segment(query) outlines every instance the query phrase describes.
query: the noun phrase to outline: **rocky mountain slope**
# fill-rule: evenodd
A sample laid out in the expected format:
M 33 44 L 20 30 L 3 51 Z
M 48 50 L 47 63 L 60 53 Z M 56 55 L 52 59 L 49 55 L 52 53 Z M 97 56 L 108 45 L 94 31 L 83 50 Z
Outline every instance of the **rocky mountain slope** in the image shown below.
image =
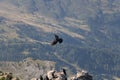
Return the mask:
M 110 80 L 114 77 L 120 77 L 120 68 L 119 70 L 120 64 L 120 48 L 120 36 L 119 38 L 120 30 L 119 24 L 120 16 L 120 1 L 116 0 L 74 0 L 76 1 L 70 0 L 17 0 L 13 2 L 13 0 L 0 0 L 0 55 L 0 60 L 3 61 L 19 61 L 24 59 L 28 57 L 31 57 L 36 59 L 49 60 L 56 61 L 57 67 L 60 68 L 60 66 L 66 66 L 70 68 L 71 68 L 72 72 L 77 69 L 77 70 L 81 69 L 81 68 L 89 71 L 93 74 L 96 75 L 95 79 L 98 80 L 99 76 L 102 80 L 104 77 Z M 58 35 L 64 39 L 64 40 L 63 44 L 57 45 L 52 47 L 48 44 L 52 41 L 54 37 L 54 33 L 58 34 Z
M 1 70 L 4 72 L 9 72 L 13 73 L 13 75 L 17 77 L 21 80 L 29 80 L 35 77 L 39 77 L 39 76 L 44 74 L 48 71 L 54 68 L 55 68 L 55 62 L 49 61 L 35 60 L 32 59 L 32 58 L 28 58 L 21 61 L 17 62 L 9 61 L 11 62 L 3 62 L 5 61 L 0 62 L 0 66 L 1 64 L 0 69 Z

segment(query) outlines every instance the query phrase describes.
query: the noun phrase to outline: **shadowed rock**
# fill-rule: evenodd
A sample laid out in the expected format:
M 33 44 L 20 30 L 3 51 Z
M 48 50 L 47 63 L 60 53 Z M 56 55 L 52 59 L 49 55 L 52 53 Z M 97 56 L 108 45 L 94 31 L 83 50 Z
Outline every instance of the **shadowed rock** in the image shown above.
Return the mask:
M 47 78 L 50 80 L 52 80 L 54 77 L 55 70 L 51 70 L 47 72 Z

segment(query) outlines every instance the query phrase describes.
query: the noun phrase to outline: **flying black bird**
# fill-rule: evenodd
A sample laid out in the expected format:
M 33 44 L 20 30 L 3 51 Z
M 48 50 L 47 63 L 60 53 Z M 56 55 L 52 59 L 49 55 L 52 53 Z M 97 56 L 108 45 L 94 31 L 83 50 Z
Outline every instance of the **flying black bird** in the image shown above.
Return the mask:
M 55 38 L 51 44 L 52 45 L 54 45 L 58 43 L 58 42 L 61 43 L 63 42 L 63 39 L 61 38 L 59 38 L 59 36 L 55 34 Z

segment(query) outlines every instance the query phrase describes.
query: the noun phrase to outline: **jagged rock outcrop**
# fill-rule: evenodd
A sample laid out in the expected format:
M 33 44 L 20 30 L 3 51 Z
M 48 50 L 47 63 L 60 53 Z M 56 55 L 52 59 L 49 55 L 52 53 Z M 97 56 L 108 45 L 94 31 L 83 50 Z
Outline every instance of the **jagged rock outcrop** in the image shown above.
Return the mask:
M 58 72 L 54 70 L 51 70 L 46 73 L 46 77 L 43 77 L 42 76 L 40 78 L 32 78 L 31 80 L 93 80 L 91 75 L 86 71 L 85 70 L 81 70 L 81 71 L 77 72 L 77 74 L 76 75 L 71 75 L 69 76 L 66 74 L 66 72 L 64 72 L 64 69 L 63 72 Z M 41 78 L 42 77 L 42 78 Z
M 82 70 L 80 71 L 74 76 L 69 79 L 71 80 L 92 80 L 92 76 L 86 71 Z
M 47 61 L 35 60 L 31 58 L 27 58 L 27 59 L 22 60 L 24 61 L 16 62 L 0 62 L 0 70 L 3 70 L 1 71 L 0 72 L 0 80 L 92 80 L 92 76 L 87 72 L 88 71 L 82 70 L 78 72 L 74 75 L 70 75 L 69 72 L 70 68 L 69 68 L 64 69 L 63 67 L 61 71 L 54 70 L 56 69 L 55 66 L 55 62 L 49 61 Z M 13 73 L 10 73 L 11 72 Z

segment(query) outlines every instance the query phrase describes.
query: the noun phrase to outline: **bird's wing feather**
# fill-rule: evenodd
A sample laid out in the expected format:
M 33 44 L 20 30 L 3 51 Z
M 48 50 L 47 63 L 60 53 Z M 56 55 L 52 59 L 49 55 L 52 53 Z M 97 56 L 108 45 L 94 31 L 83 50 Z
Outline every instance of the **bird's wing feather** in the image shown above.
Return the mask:
M 55 40 L 50 44 L 53 45 L 57 44 L 57 42 L 59 41 Z
M 56 40 L 59 39 L 59 36 L 55 34 L 55 38 Z

